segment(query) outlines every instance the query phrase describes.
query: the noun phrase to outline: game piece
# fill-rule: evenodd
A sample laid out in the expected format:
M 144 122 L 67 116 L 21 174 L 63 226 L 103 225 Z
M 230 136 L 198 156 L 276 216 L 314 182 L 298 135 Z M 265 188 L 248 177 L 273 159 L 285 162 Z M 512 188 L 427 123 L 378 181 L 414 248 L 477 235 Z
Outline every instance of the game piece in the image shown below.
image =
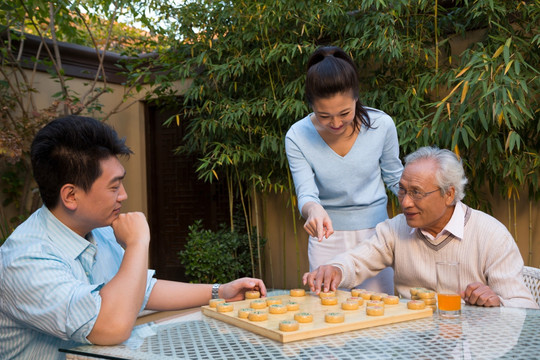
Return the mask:
M 253 311 L 248 315 L 248 319 L 251 321 L 264 321 L 268 319 L 268 313 L 263 311 Z
M 425 309 L 426 305 L 424 301 L 420 300 L 411 300 L 407 302 L 407 308 L 413 310 L 418 310 Z
M 290 296 L 295 297 L 301 297 L 305 296 L 305 290 L 303 289 L 291 289 L 290 292 Z
M 230 312 L 234 310 L 234 305 L 230 303 L 225 302 L 223 303 L 218 303 L 216 307 L 218 312 Z
M 325 297 L 321 298 L 321 304 L 327 306 L 334 305 L 338 304 L 338 300 L 337 297 Z
M 255 299 L 260 298 L 260 292 L 258 291 L 246 291 L 245 294 L 245 298 L 248 299 Z
M 343 313 L 335 312 L 332 312 L 325 314 L 325 322 L 330 323 L 340 323 L 344 322 L 345 318 L 345 317 Z
M 384 315 L 384 307 L 380 306 L 375 306 L 367 306 L 366 309 L 366 314 L 369 316 L 380 316 Z
M 270 315 L 271 314 L 282 314 L 287 312 L 287 308 L 285 305 L 281 304 L 273 304 L 268 307 Z
M 289 301 L 286 305 L 287 309 L 287 311 L 292 311 L 299 310 L 300 306 L 299 303 L 293 301 Z
M 257 299 L 250 302 L 250 307 L 254 309 L 263 309 L 267 307 L 267 303 L 266 300 L 262 299 Z
M 292 320 L 281 320 L 279 324 L 279 330 L 284 331 L 294 331 L 299 329 L 299 325 L 298 321 Z
M 211 299 L 209 302 L 209 306 L 213 308 L 216 308 L 217 304 L 221 303 L 225 303 L 226 302 L 225 299 L 224 299 L 218 298 L 220 299 Z
M 359 308 L 359 304 L 358 301 L 354 300 L 347 300 L 341 304 L 341 308 L 344 310 L 356 310 Z
M 250 308 L 242 308 L 238 310 L 238 317 L 241 318 L 247 319 L 250 313 L 254 311 L 254 309 Z

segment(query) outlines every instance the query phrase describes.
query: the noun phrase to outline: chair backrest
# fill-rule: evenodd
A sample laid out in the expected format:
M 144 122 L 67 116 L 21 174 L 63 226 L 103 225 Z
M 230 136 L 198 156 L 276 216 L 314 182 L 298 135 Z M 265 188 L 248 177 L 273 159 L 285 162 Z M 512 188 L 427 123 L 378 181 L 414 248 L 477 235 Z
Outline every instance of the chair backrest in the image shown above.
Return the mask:
M 523 273 L 522 273 L 524 281 L 527 286 L 531 292 L 535 301 L 540 305 L 540 269 L 528 266 L 524 266 Z

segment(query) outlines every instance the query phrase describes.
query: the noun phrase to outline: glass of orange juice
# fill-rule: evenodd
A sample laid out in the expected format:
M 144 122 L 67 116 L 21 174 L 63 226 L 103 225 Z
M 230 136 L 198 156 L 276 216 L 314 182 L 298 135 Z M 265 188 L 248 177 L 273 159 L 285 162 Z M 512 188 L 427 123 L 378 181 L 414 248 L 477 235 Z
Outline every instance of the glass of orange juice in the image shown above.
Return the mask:
M 437 289 L 437 303 L 440 316 L 447 318 L 454 318 L 461 315 L 461 298 L 460 294 L 461 288 L 460 283 L 459 262 L 437 262 L 436 265 Z

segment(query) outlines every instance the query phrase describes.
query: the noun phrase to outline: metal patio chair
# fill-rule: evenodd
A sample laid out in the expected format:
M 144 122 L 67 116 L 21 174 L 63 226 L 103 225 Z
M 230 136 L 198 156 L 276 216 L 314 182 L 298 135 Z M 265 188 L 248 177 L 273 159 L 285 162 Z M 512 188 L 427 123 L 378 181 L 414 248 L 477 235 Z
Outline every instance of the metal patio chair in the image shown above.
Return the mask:
M 531 292 L 535 301 L 540 305 L 540 269 L 538 268 L 528 266 L 524 266 L 522 275 L 525 283 Z

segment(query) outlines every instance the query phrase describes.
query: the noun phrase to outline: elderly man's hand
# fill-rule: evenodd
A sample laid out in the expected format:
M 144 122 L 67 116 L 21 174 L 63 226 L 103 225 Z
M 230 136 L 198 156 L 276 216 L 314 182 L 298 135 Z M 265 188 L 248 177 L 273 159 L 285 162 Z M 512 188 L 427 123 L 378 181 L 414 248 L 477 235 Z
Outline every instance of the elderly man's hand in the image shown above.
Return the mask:
M 325 292 L 330 290 L 335 291 L 341 282 L 342 276 L 341 270 L 337 267 L 330 265 L 324 265 L 319 267 L 311 273 L 305 273 L 303 276 L 303 285 L 309 284 L 310 290 L 316 294 L 320 294 L 321 288 Z
M 465 302 L 471 305 L 475 305 L 487 307 L 496 307 L 500 306 L 500 299 L 494 291 L 488 286 L 479 282 L 475 282 L 470 284 L 469 284 L 462 295 Z

